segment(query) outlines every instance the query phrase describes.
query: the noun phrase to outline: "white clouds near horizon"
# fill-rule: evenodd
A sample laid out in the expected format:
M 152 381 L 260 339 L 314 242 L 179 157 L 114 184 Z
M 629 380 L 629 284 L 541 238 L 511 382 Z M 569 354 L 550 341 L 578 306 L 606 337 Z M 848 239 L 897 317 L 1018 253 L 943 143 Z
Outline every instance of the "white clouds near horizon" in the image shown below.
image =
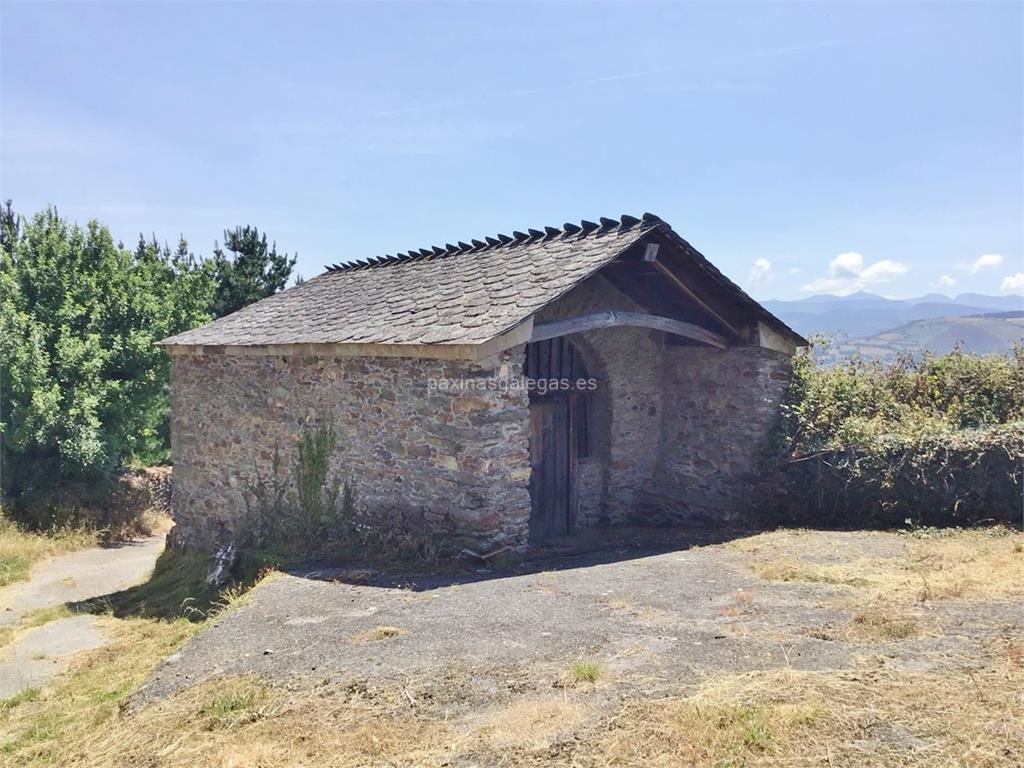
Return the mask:
M 910 268 L 902 262 L 885 259 L 865 265 L 863 255 L 856 252 L 845 252 L 837 255 L 828 265 L 825 276 L 817 278 L 800 287 L 802 291 L 813 292 L 827 292 L 844 295 L 868 288 L 879 284 L 886 283 L 907 272 Z
M 981 270 L 1000 266 L 1003 262 L 1003 258 L 1001 254 L 982 254 L 972 261 L 964 262 L 956 265 L 957 269 L 966 271 L 971 274 L 975 274 Z
M 1006 293 L 1012 293 L 1019 292 L 1024 293 L 1024 272 L 1018 272 L 1004 278 L 1001 282 L 1000 287 L 1001 292 Z
M 752 288 L 762 287 L 774 279 L 771 262 L 764 258 L 759 258 L 755 260 L 754 265 L 748 276 L 748 285 Z

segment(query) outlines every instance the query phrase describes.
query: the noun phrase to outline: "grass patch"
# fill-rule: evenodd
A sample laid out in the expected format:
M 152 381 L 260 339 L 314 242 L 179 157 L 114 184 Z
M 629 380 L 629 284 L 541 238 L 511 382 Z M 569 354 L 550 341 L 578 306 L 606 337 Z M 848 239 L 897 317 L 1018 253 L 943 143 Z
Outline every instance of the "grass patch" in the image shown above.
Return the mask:
M 199 727 L 205 730 L 237 727 L 245 723 L 253 722 L 260 717 L 258 706 L 266 697 L 266 688 L 253 680 L 243 679 L 230 683 L 222 689 L 213 693 L 209 700 L 202 704 L 196 712 Z
M 869 608 L 854 613 L 851 623 L 857 632 L 871 638 L 886 640 L 901 640 L 911 638 L 918 633 L 917 622 L 911 618 L 894 615 L 889 611 Z
M 828 673 L 782 669 L 708 677 L 688 697 L 634 698 L 606 709 L 589 707 L 573 700 L 571 691 L 542 699 L 531 693 L 479 710 L 477 699 L 451 699 L 451 692 L 434 688 L 441 680 L 326 686 L 271 683 L 247 677 L 208 682 L 134 712 L 90 720 L 76 715 L 73 722 L 39 722 L 32 738 L 7 754 L 23 765 L 64 765 L 91 768 L 158 764 L 163 768 L 184 768 L 196 765 L 232 766 L 327 765 L 348 768 L 375 765 L 399 765 L 416 768 L 447 764 L 619 768 L 630 766 L 737 766 L 831 765 L 858 768 L 898 765 L 920 768 L 956 765 L 972 768 L 1016 768 L 1024 758 L 1024 704 L 1019 697 L 1024 671 L 994 654 L 935 674 L 893 672 L 881 664 Z M 0 726 L 21 723 L 43 701 L 34 699 L 0 714 Z
M 569 674 L 570 680 L 574 683 L 596 683 L 601 675 L 600 665 L 595 662 L 587 661 L 578 661 L 573 663 L 569 670 Z
M 39 688 L 30 687 L 22 690 L 12 696 L 0 700 L 0 714 L 4 713 L 24 703 L 37 700 L 40 696 L 41 692 Z
M 109 614 L 117 618 L 143 618 L 164 620 L 182 618 L 195 622 L 201 622 L 214 613 L 244 600 L 245 593 L 258 581 L 267 576 L 266 572 L 246 574 L 243 579 L 224 589 L 211 588 L 206 582 L 209 563 L 208 558 L 200 554 L 182 552 L 178 550 L 165 550 L 160 556 L 149 579 L 144 583 L 107 596 L 100 600 L 89 600 L 72 606 L 74 611 Z
M 358 644 L 364 644 L 394 638 L 402 634 L 403 630 L 397 627 L 389 626 L 379 626 L 360 633 L 352 637 L 352 642 Z
M 804 563 L 788 558 L 753 564 L 752 568 L 757 575 L 766 580 L 788 582 L 800 581 L 804 582 L 859 587 L 869 586 L 871 582 L 864 578 L 853 575 L 844 569 L 839 567 Z
M 72 757 L 79 743 L 98 728 L 108 727 L 117 720 L 125 698 L 139 686 L 160 660 L 171 653 L 197 629 L 197 625 L 183 619 L 161 622 L 139 619 L 113 620 L 103 619 L 103 629 L 116 638 L 111 644 L 85 655 L 50 687 L 0 711 L 0 756 L 7 756 L 14 764 L 52 766 L 73 764 Z
M 109 645 L 83 655 L 50 687 L 0 702 L 0 761 L 9 756 L 17 764 L 44 766 L 89 765 L 126 765 L 121 761 L 106 762 L 106 755 L 82 752 L 80 746 L 105 729 L 118 731 L 122 737 L 144 742 L 147 723 L 121 717 L 126 699 L 137 690 L 160 661 L 172 653 L 218 613 L 244 600 L 243 589 L 253 585 L 255 579 L 219 594 L 205 586 L 205 558 L 166 551 L 148 582 L 113 596 L 101 604 L 85 604 L 77 608 L 107 614 L 100 618 L 102 630 L 114 639 Z M 238 686 L 213 692 L 194 706 L 189 716 L 201 730 L 229 729 L 252 720 L 251 709 L 259 701 L 259 689 L 249 680 Z M 126 721 L 133 724 L 131 734 L 118 730 Z M 45 624 L 39 611 L 37 620 Z
M 83 529 L 73 528 L 59 529 L 44 533 L 32 533 L 25 531 L 0 513 L 0 587 L 26 579 L 32 566 L 36 563 L 47 558 L 95 545 L 98 539 L 96 534 Z
M 13 642 L 17 635 L 23 632 L 74 614 L 64 603 L 33 610 L 21 617 L 17 624 L 0 628 L 0 650 Z
M 950 765 L 981 767 L 1016 766 L 1024 756 L 1024 704 L 1017 694 L 1024 675 L 989 657 L 980 669 L 965 668 L 937 674 L 896 674 L 879 668 L 822 673 L 775 670 L 710 678 L 689 698 L 630 702 L 614 721 L 613 728 L 596 740 L 583 763 L 605 766 L 649 765 L 740 766 L 812 765 L 861 766 L 901 765 L 919 768 Z

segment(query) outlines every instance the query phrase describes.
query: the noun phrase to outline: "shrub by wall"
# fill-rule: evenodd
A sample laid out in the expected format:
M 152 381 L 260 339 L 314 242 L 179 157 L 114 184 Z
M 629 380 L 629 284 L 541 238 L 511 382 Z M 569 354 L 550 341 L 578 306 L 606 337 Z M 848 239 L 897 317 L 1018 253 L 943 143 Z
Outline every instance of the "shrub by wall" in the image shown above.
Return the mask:
M 764 507 L 771 522 L 860 526 L 891 526 L 905 523 L 942 525 L 997 521 L 1021 524 L 1024 506 L 1024 354 L 1019 347 L 1013 356 L 975 356 L 956 351 L 946 356 L 902 357 L 889 365 L 854 360 L 829 369 L 815 364 L 813 347 L 795 359 L 793 385 L 785 403 L 777 442 L 773 444 L 779 493 Z

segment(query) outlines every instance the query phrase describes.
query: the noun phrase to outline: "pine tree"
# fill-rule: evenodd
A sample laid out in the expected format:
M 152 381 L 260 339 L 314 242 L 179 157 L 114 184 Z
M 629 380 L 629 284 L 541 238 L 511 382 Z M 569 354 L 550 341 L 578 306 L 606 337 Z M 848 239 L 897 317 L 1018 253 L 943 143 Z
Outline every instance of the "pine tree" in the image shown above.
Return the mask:
M 215 247 L 213 259 L 216 288 L 211 313 L 218 318 L 234 312 L 248 304 L 269 296 L 284 288 L 296 262 L 296 257 L 277 253 L 276 243 L 269 246 L 265 234 L 261 234 L 255 227 L 247 226 L 224 231 L 224 248 Z

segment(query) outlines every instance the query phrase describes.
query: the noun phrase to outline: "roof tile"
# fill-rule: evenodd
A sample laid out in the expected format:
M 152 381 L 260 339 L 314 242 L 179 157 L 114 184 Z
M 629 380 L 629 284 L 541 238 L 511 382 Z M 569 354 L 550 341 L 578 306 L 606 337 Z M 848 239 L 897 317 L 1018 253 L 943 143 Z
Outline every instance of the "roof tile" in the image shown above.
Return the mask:
M 603 267 L 656 228 L 664 228 L 686 248 L 693 250 L 658 218 L 646 213 L 642 221 L 625 215 L 620 221 L 601 218 L 601 226 L 590 222 L 522 234 L 516 230 L 515 239 L 503 234 L 474 241 L 472 251 L 459 245 L 413 251 L 402 257 L 388 256 L 369 264 L 364 261 L 328 268 L 328 272 L 208 324 L 163 340 L 164 345 L 250 346 L 314 343 L 433 344 L 479 344 L 517 325 Z M 780 326 L 779 322 L 693 251 L 726 288 Z

